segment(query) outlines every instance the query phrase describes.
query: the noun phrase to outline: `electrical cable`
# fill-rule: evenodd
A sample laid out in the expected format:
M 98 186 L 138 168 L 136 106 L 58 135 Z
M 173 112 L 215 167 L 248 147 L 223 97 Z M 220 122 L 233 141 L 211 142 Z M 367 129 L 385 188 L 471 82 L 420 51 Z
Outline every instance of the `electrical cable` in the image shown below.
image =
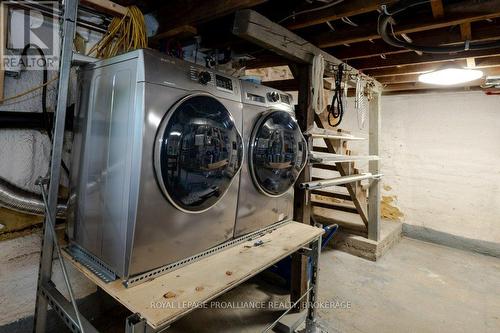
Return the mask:
M 99 42 L 94 45 L 89 52 L 88 55 L 95 54 L 99 58 L 107 58 L 130 51 L 147 47 L 147 34 L 144 16 L 137 6 L 129 6 L 126 13 L 122 18 L 115 17 L 111 22 L 106 33 Z
M 457 45 L 425 46 L 403 41 L 388 32 L 388 28 L 391 23 L 393 16 L 402 12 L 412 7 L 427 3 L 431 0 L 403 0 L 388 8 L 384 6 L 381 7 L 381 13 L 378 19 L 378 33 L 385 42 L 392 46 L 403 48 L 419 52 L 432 53 L 454 53 L 472 50 L 485 50 L 500 47 L 500 41 L 476 44 L 471 44 L 469 40 L 466 41 Z
M 330 126 L 335 127 L 339 126 L 342 121 L 343 116 L 344 112 L 344 109 L 342 86 L 344 68 L 344 64 L 340 64 L 336 72 L 335 79 L 335 86 L 331 104 L 328 110 L 328 122 Z M 332 122 L 332 118 L 337 120 L 336 124 Z
M 312 103 L 312 107 L 316 114 L 320 114 L 324 108 L 324 93 L 323 80 L 325 64 L 324 63 L 324 59 L 322 55 L 318 54 L 313 58 L 312 71 L 312 86 L 313 90 Z
M 325 5 L 318 7 L 306 10 L 300 11 L 296 13 L 294 13 L 278 21 L 278 24 L 280 24 L 285 21 L 293 17 L 307 13 L 308 13 L 320 10 L 326 9 L 333 6 L 338 4 L 344 1 L 345 0 L 337 0 Z

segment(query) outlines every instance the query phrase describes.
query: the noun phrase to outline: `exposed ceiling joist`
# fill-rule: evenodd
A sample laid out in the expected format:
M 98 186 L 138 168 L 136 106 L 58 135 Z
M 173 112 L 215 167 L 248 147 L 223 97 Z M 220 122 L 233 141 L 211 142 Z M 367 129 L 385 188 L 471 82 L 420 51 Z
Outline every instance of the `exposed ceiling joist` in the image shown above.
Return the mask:
M 484 78 L 479 80 L 477 80 L 470 82 L 464 83 L 451 86 L 435 85 L 427 84 L 419 82 L 407 83 L 401 83 L 391 84 L 384 86 L 383 92 L 400 91 L 420 90 L 423 89 L 438 89 L 438 90 L 442 89 L 446 90 L 447 89 L 451 89 L 461 87 L 469 87 L 480 86 L 484 82 Z
M 191 25 L 195 26 L 232 13 L 238 10 L 252 7 L 268 1 L 266 0 L 206 0 L 202 1 L 196 0 L 171 0 L 164 2 L 163 6 L 158 11 L 157 16 L 161 18 L 158 33 L 162 33 L 169 30 L 185 25 Z
M 397 75 L 389 76 L 377 77 L 377 79 L 380 83 L 385 85 L 390 84 L 404 83 L 417 82 L 420 74 L 405 74 L 403 75 Z M 497 67 L 485 68 L 481 70 L 484 72 L 485 76 L 492 75 L 500 75 L 500 66 Z
M 296 20 L 286 26 L 288 28 L 294 30 L 324 23 L 331 21 L 337 20 L 343 17 L 349 17 L 377 10 L 381 5 L 388 5 L 397 2 L 397 0 L 348 0 L 350 1 L 345 1 L 339 4 L 326 9 L 297 16 Z
M 342 65 L 342 61 L 315 46 L 299 36 L 282 26 L 271 21 L 262 15 L 252 10 L 241 10 L 236 13 L 233 31 L 235 35 L 252 42 L 262 47 L 270 50 L 294 62 L 312 64 L 313 58 L 317 55 L 321 54 L 325 62 L 325 75 L 333 75 L 335 70 L 333 66 Z M 345 69 L 352 75 L 362 74 L 356 69 L 346 64 Z M 379 84 L 374 80 L 375 89 L 379 89 Z
M 385 59 L 375 58 L 370 58 L 353 60 L 347 62 L 352 66 L 359 69 L 368 69 L 388 67 L 422 63 L 430 63 L 444 61 L 452 59 L 465 59 L 469 57 L 484 57 L 500 55 L 500 48 L 495 49 L 466 51 L 452 54 L 426 54 L 420 55 L 413 53 L 405 53 L 392 56 Z
M 500 16 L 500 0 L 473 1 L 464 1 L 452 4 L 446 7 L 446 16 L 440 19 L 416 17 L 413 22 L 407 22 L 404 24 L 395 26 L 395 34 L 406 34 L 458 25 L 465 23 L 495 18 Z M 349 44 L 376 39 L 380 38 L 377 32 L 376 23 L 372 23 L 362 26 L 354 30 L 348 29 L 341 31 L 323 33 L 318 35 L 313 41 L 317 45 L 322 48 L 326 48 L 345 44 Z
M 371 42 L 365 42 L 353 45 L 349 47 L 343 46 L 338 46 L 327 50 L 342 60 L 357 59 L 385 55 L 385 56 L 413 51 L 401 48 L 394 47 L 386 44 L 383 40 L 379 39 Z M 459 28 L 446 29 L 435 29 L 431 33 L 421 32 L 410 35 L 414 43 L 422 45 L 451 45 L 464 42 L 464 39 Z M 494 24 L 487 23 L 474 26 L 474 35 L 468 39 L 474 42 L 484 42 L 500 39 L 500 24 Z M 464 25 L 471 24 L 466 22 Z
M 440 18 L 444 16 L 444 8 L 442 0 L 430 0 L 431 7 L 432 13 L 434 18 Z
M 438 69 L 445 66 L 464 67 L 467 65 L 465 59 L 456 59 L 453 60 L 438 62 L 423 64 L 416 64 L 403 66 L 389 67 L 384 68 L 374 69 L 365 70 L 364 72 L 369 75 L 378 78 L 386 76 L 397 75 L 413 74 L 426 72 Z M 500 66 L 500 56 L 492 56 L 490 57 L 478 58 L 476 62 L 476 67 L 481 68 L 496 67 Z

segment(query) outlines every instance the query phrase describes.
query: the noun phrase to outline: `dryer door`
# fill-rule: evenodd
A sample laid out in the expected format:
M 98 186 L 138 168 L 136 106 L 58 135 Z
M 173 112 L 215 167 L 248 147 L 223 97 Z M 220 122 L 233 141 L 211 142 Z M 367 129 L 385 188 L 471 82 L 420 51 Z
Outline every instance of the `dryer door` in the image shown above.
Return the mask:
M 250 142 L 250 150 L 249 154 L 250 170 L 254 183 L 261 192 L 269 196 L 277 197 L 282 195 L 288 191 L 294 184 L 305 165 L 308 154 L 307 149 L 307 143 L 294 117 L 290 112 L 282 111 L 270 111 L 262 115 L 254 127 Z
M 220 101 L 208 94 L 197 94 L 185 97 L 180 101 L 166 114 L 159 127 L 156 138 L 154 163 L 156 175 L 160 188 L 169 201 L 180 210 L 190 213 L 199 213 L 207 210 L 214 205 L 223 197 L 242 165 L 243 149 L 241 136 L 230 113 Z

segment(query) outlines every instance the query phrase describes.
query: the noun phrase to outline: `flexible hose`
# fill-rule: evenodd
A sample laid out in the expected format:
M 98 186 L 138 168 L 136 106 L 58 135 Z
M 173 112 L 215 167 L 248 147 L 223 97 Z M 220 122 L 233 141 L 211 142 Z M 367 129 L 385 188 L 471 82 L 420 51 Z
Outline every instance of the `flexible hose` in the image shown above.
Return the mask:
M 45 212 L 45 207 L 41 195 L 21 189 L 10 183 L 4 179 L 0 178 L 0 206 L 19 212 L 31 215 L 44 216 Z M 67 208 L 66 204 L 58 203 L 57 208 L 57 218 L 65 218 Z
M 491 43 L 471 44 L 469 40 L 457 45 L 441 46 L 430 46 L 418 45 L 397 39 L 394 35 L 388 32 L 388 28 L 391 23 L 392 17 L 393 16 L 406 10 L 411 7 L 430 2 L 430 0 L 410 0 L 408 1 L 402 1 L 397 3 L 389 8 L 384 7 L 379 17 L 378 24 L 378 32 L 382 39 L 391 46 L 409 49 L 410 50 L 428 53 L 454 53 L 472 50 L 485 50 L 500 47 L 500 41 L 490 42 Z

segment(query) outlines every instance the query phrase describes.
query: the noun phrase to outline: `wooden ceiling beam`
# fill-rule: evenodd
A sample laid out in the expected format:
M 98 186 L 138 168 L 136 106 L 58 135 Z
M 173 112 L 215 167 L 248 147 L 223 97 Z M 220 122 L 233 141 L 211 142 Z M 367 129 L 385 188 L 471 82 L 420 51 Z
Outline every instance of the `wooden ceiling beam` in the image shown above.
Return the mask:
M 436 29 L 443 28 L 464 23 L 484 20 L 494 18 L 500 16 L 500 0 L 488 0 L 476 2 L 472 2 L 465 0 L 457 3 L 451 4 L 445 8 L 446 12 L 446 16 L 440 19 L 416 17 L 412 22 L 407 22 L 400 25 L 395 25 L 395 34 L 407 34 Z M 321 48 L 326 48 L 345 44 L 349 44 L 376 39 L 381 38 L 378 34 L 376 24 L 372 23 L 353 29 L 346 29 L 342 31 L 330 32 L 320 34 L 313 39 L 313 42 Z
M 377 81 L 384 85 L 393 84 L 405 83 L 418 82 L 418 78 L 420 74 L 406 74 L 404 75 L 395 75 L 391 76 L 377 77 Z M 500 75 L 500 66 L 496 67 L 493 67 L 481 69 L 486 76 L 493 75 Z
M 158 34 L 185 25 L 191 25 L 196 26 L 214 19 L 228 15 L 238 10 L 253 7 L 268 1 L 266 0 L 227 0 L 223 1 L 217 0 L 172 0 L 164 2 L 163 6 L 158 10 L 157 15 L 160 19 L 160 25 L 158 30 Z
M 444 9 L 443 5 L 442 0 L 432 0 L 430 1 L 432 13 L 434 18 L 442 18 L 444 15 Z
M 287 28 L 293 30 L 303 28 L 328 22 L 340 19 L 343 17 L 349 17 L 377 10 L 379 8 L 383 5 L 389 5 L 398 1 L 396 0 L 349 0 L 323 10 L 316 11 L 300 15 L 292 22 L 286 25 Z
M 426 54 L 420 55 L 413 53 L 398 54 L 393 56 L 389 56 L 385 59 L 377 58 L 370 58 L 347 61 L 347 63 L 356 68 L 364 70 L 369 69 L 389 67 L 423 63 L 441 62 L 453 59 L 465 59 L 469 57 L 484 57 L 500 55 L 500 48 L 495 48 L 495 49 L 467 51 L 453 54 Z
M 380 39 L 370 42 L 357 43 L 350 46 L 339 46 L 332 48 L 326 50 L 343 60 L 367 58 L 376 56 L 396 54 L 401 53 L 414 52 L 410 50 L 394 47 L 386 44 L 383 40 Z M 445 29 L 435 29 L 431 33 L 423 32 L 410 35 L 414 43 L 422 45 L 451 45 L 463 42 L 464 40 L 460 28 L 451 29 L 447 28 Z M 500 40 L 500 22 L 477 24 L 470 28 L 474 30 L 474 36 L 471 31 L 469 40 L 473 42 L 483 42 L 496 40 Z M 468 25 L 468 22 L 463 25 Z
M 365 73 L 376 78 L 387 76 L 399 75 L 414 74 L 422 73 L 434 70 L 445 66 L 464 67 L 467 65 L 465 59 L 456 59 L 454 60 L 444 61 L 425 64 L 415 64 L 411 65 L 390 67 L 375 69 L 364 70 L 364 74 Z M 492 56 L 490 57 L 478 58 L 476 64 L 476 68 L 484 68 L 495 67 L 500 66 L 500 56 Z
M 383 93 L 397 91 L 406 91 L 426 89 L 437 89 L 439 90 L 444 89 L 444 90 L 448 89 L 452 89 L 462 87 L 470 87 L 479 86 L 484 83 L 484 79 L 480 79 L 474 81 L 455 85 L 451 86 L 435 85 L 427 84 L 419 82 L 407 83 L 400 83 L 385 85 L 383 89 Z

